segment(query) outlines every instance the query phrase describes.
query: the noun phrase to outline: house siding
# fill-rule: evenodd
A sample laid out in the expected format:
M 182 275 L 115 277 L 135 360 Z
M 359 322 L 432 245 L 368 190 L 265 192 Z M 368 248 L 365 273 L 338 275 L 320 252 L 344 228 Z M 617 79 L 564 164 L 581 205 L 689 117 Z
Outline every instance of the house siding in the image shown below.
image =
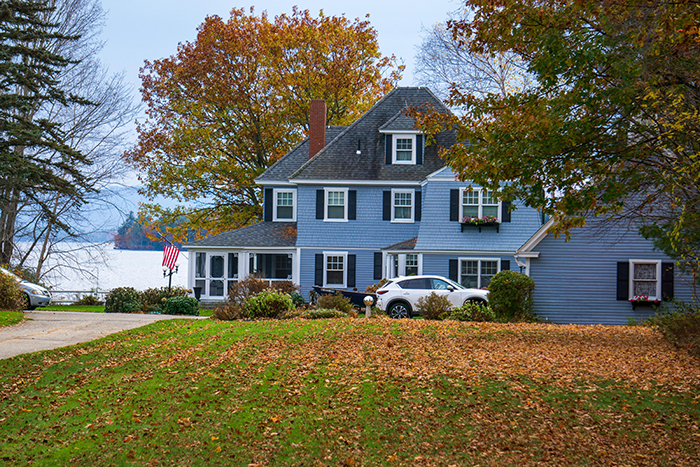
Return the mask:
M 298 203 L 297 220 L 299 225 L 304 226 L 298 230 L 297 239 L 297 246 L 301 247 L 344 248 L 381 248 L 415 237 L 418 233 L 420 222 L 408 223 L 394 223 L 382 220 L 383 214 L 383 191 L 398 188 L 390 185 L 382 186 L 355 186 L 350 184 L 337 187 L 357 191 L 356 208 L 356 219 L 345 222 L 327 222 L 322 219 L 316 219 L 316 191 L 327 187 L 323 185 L 305 185 L 298 188 Z M 420 186 L 416 183 L 415 190 L 420 190 Z
M 510 261 L 510 269 L 518 270 L 512 255 L 496 255 L 485 252 L 477 254 L 469 253 L 470 254 L 457 252 L 449 254 L 423 254 L 423 274 L 430 275 L 439 275 L 445 277 L 449 277 L 449 261 L 461 258 L 473 258 L 493 260 Z
M 302 248 L 300 254 L 301 266 L 300 271 L 301 293 L 307 300 L 315 281 L 315 255 L 330 251 L 339 252 L 347 252 L 348 255 L 356 255 L 356 265 L 355 288 L 359 291 L 364 291 L 369 286 L 378 282 L 374 278 L 374 254 L 376 251 L 361 249 L 343 248 L 332 246 L 334 247 L 314 248 Z M 346 290 L 353 290 L 353 288 L 349 288 Z
M 565 242 L 563 238 L 556 239 L 549 233 L 533 250 L 539 252 L 539 257 L 530 259 L 530 277 L 536 282 L 533 295 L 534 311 L 538 317 L 557 323 L 623 325 L 628 324 L 628 317 L 640 321 L 656 313 L 652 307 L 636 307 L 635 311 L 628 300 L 617 300 L 617 263 L 637 259 L 661 260 L 665 262 L 673 262 L 667 256 L 653 249 L 653 244 L 636 233 L 634 228 L 624 231 L 613 228 L 602 231 L 598 222 L 590 222 L 587 226 L 573 231 L 571 241 Z M 675 273 L 674 278 L 674 298 L 687 301 L 692 299 L 692 278 Z
M 515 210 L 511 211 L 511 221 L 501 223 L 497 232 L 495 227 L 483 227 L 480 233 L 477 228 L 469 227 L 463 233 L 459 221 L 450 221 L 450 190 L 468 186 L 469 182 L 454 181 L 454 175 L 449 182 L 442 175 L 441 179 L 431 179 L 423 188 L 422 220 L 420 226 L 416 246 L 416 250 L 465 250 L 472 251 L 476 250 L 493 251 L 515 251 L 523 245 L 541 226 L 541 215 L 534 209 L 525 206 L 519 202 L 513 202 Z M 471 185 L 477 189 L 479 185 Z

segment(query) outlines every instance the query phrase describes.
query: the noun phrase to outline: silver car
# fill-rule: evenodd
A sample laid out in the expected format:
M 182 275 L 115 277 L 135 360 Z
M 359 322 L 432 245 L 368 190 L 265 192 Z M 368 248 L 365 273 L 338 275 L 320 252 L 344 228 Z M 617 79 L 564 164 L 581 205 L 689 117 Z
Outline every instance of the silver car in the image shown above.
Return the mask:
M 396 277 L 377 290 L 377 305 L 381 310 L 386 311 L 390 318 L 410 318 L 413 314 L 419 299 L 433 293 L 446 296 L 455 308 L 467 302 L 488 303 L 488 290 L 466 288 L 460 284 L 440 276 L 423 275 L 419 276 Z
M 49 291 L 45 288 L 40 286 L 23 280 L 11 272 L 3 268 L 0 268 L 0 273 L 8 275 L 16 279 L 24 293 L 24 309 L 28 310 L 32 310 L 39 306 L 48 306 L 51 302 L 51 297 Z

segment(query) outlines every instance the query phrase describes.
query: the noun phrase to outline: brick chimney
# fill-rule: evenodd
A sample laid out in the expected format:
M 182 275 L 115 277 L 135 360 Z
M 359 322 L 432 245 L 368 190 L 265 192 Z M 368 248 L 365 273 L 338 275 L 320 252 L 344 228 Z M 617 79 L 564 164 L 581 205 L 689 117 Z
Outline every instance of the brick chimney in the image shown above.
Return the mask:
M 310 101 L 309 130 L 309 159 L 318 153 L 325 145 L 326 115 L 326 104 L 324 100 L 319 100 L 315 99 Z

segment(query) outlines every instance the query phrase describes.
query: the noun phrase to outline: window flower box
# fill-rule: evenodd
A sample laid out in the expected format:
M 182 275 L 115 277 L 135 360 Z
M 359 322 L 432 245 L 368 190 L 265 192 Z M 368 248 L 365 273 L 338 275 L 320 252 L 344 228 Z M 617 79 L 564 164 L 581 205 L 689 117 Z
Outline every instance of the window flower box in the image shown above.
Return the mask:
M 632 309 L 635 310 L 637 306 L 652 306 L 660 304 L 662 300 L 656 299 L 651 300 L 648 295 L 637 295 L 629 299 L 629 300 L 632 305 Z
M 498 233 L 500 224 L 497 217 L 491 216 L 484 216 L 482 217 L 463 217 L 460 222 L 461 226 L 461 231 L 464 232 L 465 228 L 470 228 L 477 227 L 480 233 L 482 227 L 486 227 L 495 226 Z

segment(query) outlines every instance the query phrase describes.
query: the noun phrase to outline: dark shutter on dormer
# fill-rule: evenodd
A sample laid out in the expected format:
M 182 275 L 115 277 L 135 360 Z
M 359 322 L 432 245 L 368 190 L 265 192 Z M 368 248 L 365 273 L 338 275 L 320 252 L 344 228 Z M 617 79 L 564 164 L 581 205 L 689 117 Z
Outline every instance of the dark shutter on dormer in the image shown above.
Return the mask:
M 456 259 L 450 259 L 449 262 L 449 279 L 453 281 L 458 282 L 458 260 Z
M 317 189 L 316 192 L 316 219 L 324 219 L 324 213 L 325 193 L 323 189 Z
M 323 286 L 323 258 L 324 260 L 323 254 L 315 254 L 315 274 L 314 285 L 319 286 Z
M 380 252 L 375 252 L 374 255 L 374 280 L 381 280 L 382 278 L 382 268 L 383 254 Z
M 393 148 L 392 143 L 392 135 L 390 134 L 385 134 L 385 160 L 386 164 L 391 165 L 392 163 L 392 152 Z
M 417 221 L 421 221 L 422 201 L 422 195 L 421 191 L 417 191 L 414 193 L 415 199 L 415 205 L 414 220 Z
M 459 189 L 450 189 L 450 221 L 459 221 Z
M 267 187 L 264 191 L 264 221 L 272 221 L 273 217 L 273 189 Z
M 348 220 L 356 220 L 356 216 L 357 194 L 357 190 L 349 190 L 348 195 Z
M 423 148 L 423 142 L 424 138 L 423 135 L 417 135 L 416 138 L 416 164 L 421 165 L 423 164 Z
M 501 222 L 511 222 L 511 213 L 510 209 L 511 203 L 510 201 L 502 201 L 502 205 Z
M 674 295 L 674 263 L 670 262 L 663 262 L 662 265 L 662 284 L 661 291 L 662 300 L 668 300 L 673 299 Z
M 383 221 L 391 221 L 391 191 L 386 189 L 383 193 Z
M 354 288 L 356 285 L 356 255 L 350 253 L 347 258 L 348 258 L 347 281 L 347 288 Z
M 629 300 L 629 268 L 630 270 L 629 262 L 617 262 L 617 300 Z

